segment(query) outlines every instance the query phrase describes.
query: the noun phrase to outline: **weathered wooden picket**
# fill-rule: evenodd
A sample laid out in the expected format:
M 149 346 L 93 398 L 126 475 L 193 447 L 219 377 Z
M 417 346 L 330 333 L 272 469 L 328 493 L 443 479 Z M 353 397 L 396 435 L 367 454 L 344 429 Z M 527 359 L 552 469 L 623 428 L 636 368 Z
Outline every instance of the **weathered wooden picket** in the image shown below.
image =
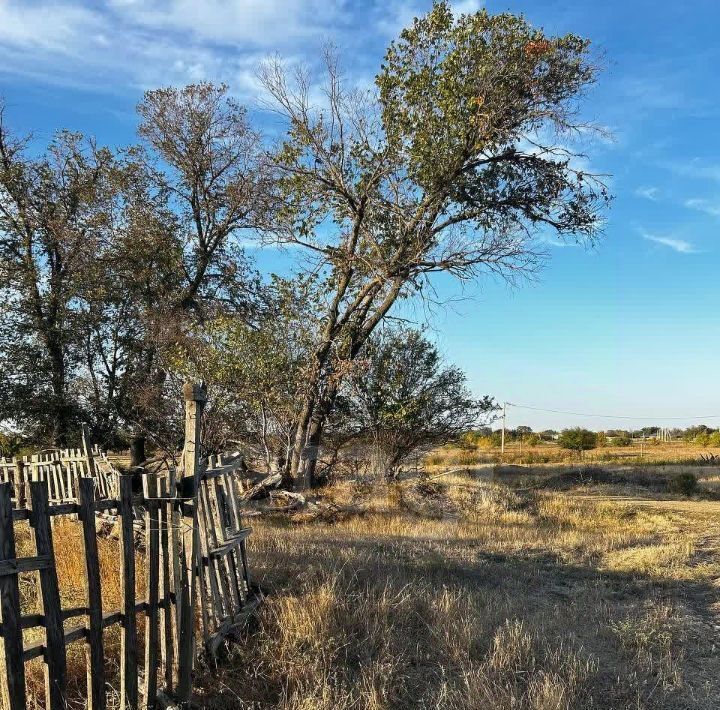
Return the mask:
M 67 644 L 84 639 L 87 652 L 87 708 L 106 708 L 106 660 L 103 631 L 117 624 L 121 631 L 119 692 L 121 708 L 148 708 L 175 703 L 182 706 L 190 700 L 194 662 L 198 650 L 214 655 L 231 630 L 243 622 L 260 601 L 250 582 L 245 544 L 251 529 L 243 526 L 240 511 L 241 460 L 210 460 L 207 465 L 200 459 L 200 420 L 204 399 L 204 389 L 186 386 L 186 438 L 182 466 L 161 473 L 142 473 L 142 494 L 133 494 L 131 476 L 108 471 L 106 485 L 98 482 L 97 467 L 88 462 L 100 455 L 86 447 L 76 459 L 84 459 L 83 469 L 74 476 L 62 476 L 56 460 L 27 462 L 31 473 L 26 477 L 23 466 L 12 471 L 13 479 L 0 483 L 0 585 L 2 701 L 7 710 L 27 707 L 25 663 L 37 657 L 44 660 L 46 708 L 67 708 Z M 87 604 L 77 608 L 62 608 L 52 522 L 58 516 L 77 515 L 83 534 Z M 119 571 L 121 578 L 121 609 L 104 609 L 96 530 L 96 516 L 110 510 L 116 511 L 119 531 Z M 42 613 L 22 613 L 18 575 L 36 571 Z M 144 523 L 144 567 L 146 598 L 136 599 L 136 552 L 134 522 L 139 515 Z M 16 526 L 28 520 L 33 532 L 35 555 L 18 558 L 16 552 Z M 42 641 L 24 644 L 23 629 L 43 628 Z M 138 613 L 144 618 L 144 658 L 138 656 Z M 195 606 L 199 609 L 203 644 L 196 643 Z M 21 497 L 12 495 L 22 485 L 27 486 L 26 507 L 20 506 Z M 66 497 L 56 503 L 50 498 L 50 489 L 59 497 L 64 487 Z
M 12 483 L 12 491 L 20 506 L 25 503 L 23 498 L 28 483 L 35 481 L 47 481 L 49 502 L 59 504 L 78 500 L 77 481 L 82 476 L 94 478 L 100 499 L 117 498 L 119 494 L 117 487 L 118 478 L 117 471 L 108 460 L 106 455 L 97 448 L 91 445 L 87 427 L 83 425 L 82 436 L 82 447 L 77 449 L 53 449 L 29 456 L 17 458 L 0 458 L 0 482 Z

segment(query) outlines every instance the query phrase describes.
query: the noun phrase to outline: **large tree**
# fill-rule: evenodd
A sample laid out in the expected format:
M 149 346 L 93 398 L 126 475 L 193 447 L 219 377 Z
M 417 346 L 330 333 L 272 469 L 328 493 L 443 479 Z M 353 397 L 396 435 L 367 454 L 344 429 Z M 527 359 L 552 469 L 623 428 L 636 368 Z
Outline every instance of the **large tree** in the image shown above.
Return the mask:
M 131 459 L 138 464 L 145 456 L 145 440 L 148 435 L 162 438 L 172 398 L 165 396 L 174 383 L 168 376 L 169 358 L 191 331 L 220 312 L 244 319 L 257 299 L 259 280 L 242 250 L 242 231 L 251 227 L 264 204 L 267 178 L 259 134 L 250 128 L 245 110 L 228 95 L 227 87 L 203 83 L 178 89 L 166 88 L 147 92 L 139 105 L 141 145 L 124 152 L 119 193 L 97 286 L 103 296 L 88 302 L 86 311 L 90 328 L 87 338 L 88 391 L 103 412 L 110 412 L 132 432 Z
M 78 418 L 78 399 L 71 383 L 79 365 L 78 328 L 76 301 L 84 289 L 104 232 L 114 159 L 110 152 L 74 133 L 60 132 L 44 152 L 37 154 L 30 150 L 31 136 L 15 137 L 8 129 L 0 106 L 0 310 L 3 333 L 0 349 L 0 419 L 12 421 L 37 439 L 59 445 L 65 444 L 73 424 Z
M 373 92 L 348 90 L 330 53 L 323 106 L 313 107 L 311 80 L 303 71 L 290 78 L 278 61 L 266 65 L 261 78 L 288 126 L 287 138 L 276 153 L 277 207 L 265 231 L 267 238 L 304 248 L 312 260 L 310 267 L 323 281 L 326 298 L 310 360 L 289 471 L 299 484 L 311 484 L 323 428 L 337 396 L 345 363 L 356 358 L 371 334 L 399 299 L 424 292 L 430 276 L 441 271 L 462 279 L 475 279 L 490 272 L 509 279 L 534 271 L 544 256 L 534 237 L 544 229 L 585 242 L 595 239 L 607 193 L 601 182 L 578 167 L 565 135 L 580 128 L 576 114 L 578 99 L 595 78 L 588 41 L 574 35 L 549 37 L 516 15 L 481 12 L 454 17 L 447 2 L 437 2 L 426 16 L 415 20 L 388 49 Z

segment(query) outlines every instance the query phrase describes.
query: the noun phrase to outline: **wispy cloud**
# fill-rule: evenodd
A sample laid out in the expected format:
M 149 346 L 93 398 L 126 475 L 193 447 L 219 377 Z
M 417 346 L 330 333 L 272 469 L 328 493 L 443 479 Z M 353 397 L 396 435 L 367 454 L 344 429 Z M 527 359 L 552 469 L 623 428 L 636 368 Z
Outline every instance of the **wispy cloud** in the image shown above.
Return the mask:
M 673 237 L 656 235 L 640 230 L 641 236 L 647 240 L 667 247 L 679 253 L 686 254 L 696 253 L 698 251 L 692 243 L 686 240 Z
M 716 217 L 720 217 L 720 200 L 711 200 L 700 198 L 693 198 L 685 201 L 684 205 L 689 208 Z
M 650 186 L 652 187 L 640 187 L 635 190 L 635 194 L 640 197 L 653 201 L 657 201 L 659 194 L 659 188 Z
M 720 164 L 713 163 L 704 161 L 699 158 L 695 158 L 685 162 L 677 162 L 664 165 L 676 174 L 680 176 L 699 180 L 703 180 L 716 182 L 720 182 Z
M 311 63 L 318 60 L 321 46 L 330 38 L 345 47 L 351 56 L 361 43 L 380 42 L 371 24 L 358 23 L 358 12 L 345 0 L 149 0 L 108 0 L 92 3 L 75 0 L 0 0 L 0 76 L 30 78 L 54 85 L 79 87 L 118 93 L 151 87 L 207 79 L 226 82 L 238 94 L 253 94 L 254 70 L 258 63 L 271 52 L 279 51 L 286 57 Z M 388 16 L 392 10 L 380 0 L 373 0 L 367 9 L 373 17 Z

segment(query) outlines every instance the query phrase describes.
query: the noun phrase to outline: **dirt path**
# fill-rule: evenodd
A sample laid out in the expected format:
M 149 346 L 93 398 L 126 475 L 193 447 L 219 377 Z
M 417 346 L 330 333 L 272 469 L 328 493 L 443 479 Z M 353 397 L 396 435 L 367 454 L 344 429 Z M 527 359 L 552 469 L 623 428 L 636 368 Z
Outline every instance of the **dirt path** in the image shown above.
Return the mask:
M 720 517 L 720 501 L 704 501 L 642 498 L 631 496 L 596 494 L 576 494 L 572 493 L 571 497 L 582 500 L 590 500 L 596 502 L 607 502 L 652 508 L 667 511 L 688 512 L 705 514 L 710 513 L 717 513 Z

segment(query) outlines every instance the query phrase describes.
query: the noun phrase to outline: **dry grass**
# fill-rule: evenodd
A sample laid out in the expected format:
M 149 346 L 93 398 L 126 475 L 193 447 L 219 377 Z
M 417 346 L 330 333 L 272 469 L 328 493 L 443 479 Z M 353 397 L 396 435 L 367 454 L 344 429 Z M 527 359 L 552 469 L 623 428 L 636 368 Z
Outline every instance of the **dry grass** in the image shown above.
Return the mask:
M 198 697 L 203 706 L 300 709 L 383 708 L 504 708 L 541 710 L 583 708 L 716 708 L 720 697 L 720 664 L 713 647 L 715 582 L 720 574 L 715 540 L 720 540 L 720 513 L 706 504 L 696 513 L 662 510 L 548 492 L 523 493 L 465 476 L 450 476 L 431 483 L 406 482 L 373 490 L 345 484 L 326 492 L 329 498 L 360 511 L 333 522 L 293 523 L 265 520 L 255 526 L 250 553 L 253 567 L 269 594 L 257 628 L 246 637 L 217 675 L 205 678 Z
M 322 493 L 346 511 L 331 521 L 257 518 L 250 544 L 251 567 L 268 595 L 255 628 L 247 632 L 219 669 L 199 675 L 197 705 L 212 708 L 280 708 L 284 710 L 401 709 L 405 708 L 551 710 L 598 708 L 717 708 L 720 695 L 720 657 L 715 653 L 717 581 L 720 575 L 720 504 L 704 502 L 619 502 L 568 491 L 518 490 L 470 475 L 455 474 L 428 481 L 410 479 L 391 486 L 342 483 Z M 63 602 L 66 607 L 84 604 L 84 565 L 78 524 L 61 520 L 54 529 Z M 105 610 L 118 607 L 117 541 L 100 539 Z M 76 643 L 69 658 L 73 706 L 80 706 L 85 686 L 85 649 Z M 105 634 L 110 682 L 116 672 L 118 635 L 113 630 Z M 26 614 L 38 609 L 34 586 L 23 582 L 23 607 Z M 41 691 L 41 664 L 31 665 L 31 689 Z M 20 535 L 20 554 L 33 554 L 28 530 Z
M 81 526 L 78 522 L 60 516 L 53 521 L 53 534 L 56 565 L 63 609 L 86 606 L 87 600 L 85 585 L 86 575 Z M 121 609 L 121 593 L 119 567 L 119 542 L 115 539 L 99 537 L 98 545 L 104 612 Z M 87 666 L 85 643 L 75 642 L 68 646 L 67 660 L 68 666 L 68 703 L 70 707 L 85 707 Z M 28 708 L 44 708 L 44 680 L 42 659 L 36 659 L 26 665 L 28 697 Z M 111 686 L 117 687 L 116 679 L 119 673 L 120 645 L 120 627 L 114 626 L 104 632 L 106 663 L 106 676 Z M 42 613 L 42 607 L 36 575 L 30 573 L 20 575 L 21 605 L 23 614 Z M 36 555 L 32 534 L 28 524 L 16 524 L 17 555 L 21 557 Z M 145 595 L 144 562 L 143 554 L 139 552 L 136 558 L 136 599 L 143 599 Z M 26 645 L 42 638 L 43 630 L 37 627 L 24 630 L 24 641 Z M 87 616 L 79 616 L 65 622 L 66 628 L 88 624 Z M 139 624 L 141 635 L 143 627 Z
M 514 442 L 507 442 L 505 452 L 502 456 L 498 447 L 487 448 L 482 446 L 466 448 L 447 446 L 434 451 L 426 457 L 425 464 L 430 467 L 461 466 L 501 463 L 535 465 L 562 463 L 577 463 L 579 459 L 577 452 L 562 449 L 553 442 L 542 442 L 536 446 L 531 447 Z M 641 445 L 638 441 L 633 441 L 632 445 L 625 447 L 607 446 L 584 452 L 582 459 L 583 463 L 615 463 L 631 465 L 644 465 L 697 462 L 701 456 L 713 455 L 720 456 L 720 449 L 700 446 L 692 443 L 678 441 L 653 443 L 649 441 Z

